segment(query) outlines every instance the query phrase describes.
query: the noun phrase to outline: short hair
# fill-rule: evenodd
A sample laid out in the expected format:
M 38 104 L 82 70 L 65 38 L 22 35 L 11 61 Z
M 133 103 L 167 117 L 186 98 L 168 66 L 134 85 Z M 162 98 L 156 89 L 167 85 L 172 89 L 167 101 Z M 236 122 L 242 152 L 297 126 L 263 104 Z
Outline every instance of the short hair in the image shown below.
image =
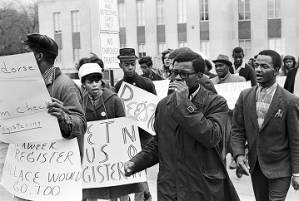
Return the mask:
M 211 62 L 207 59 L 203 60 L 205 61 L 205 64 L 209 72 L 213 67 L 213 66 Z
M 242 48 L 240 47 L 235 47 L 233 50 L 233 54 L 237 53 L 238 54 L 242 53 L 244 56 L 244 52 Z
M 55 55 L 43 50 L 44 49 L 39 48 L 35 46 L 29 46 L 30 49 L 34 52 L 39 52 L 43 54 L 43 59 L 48 63 L 52 65 L 54 64 L 56 57 L 56 55 Z
M 173 49 L 169 49 L 169 48 L 165 50 L 162 52 L 162 57 L 161 57 L 163 65 L 164 65 L 164 62 L 165 56 L 173 51 Z
M 177 56 L 182 53 L 189 52 L 193 52 L 190 48 L 186 47 L 183 47 L 176 49 L 171 52 L 169 56 L 169 59 L 173 59 Z
M 205 62 L 203 58 L 198 54 L 194 52 L 189 48 L 180 48 L 176 50 L 182 49 L 181 50 L 178 55 L 174 58 L 174 62 L 187 62 L 191 61 L 192 62 L 192 66 L 195 72 L 198 73 L 203 73 L 205 70 Z
M 85 57 L 80 59 L 78 63 L 77 70 L 79 70 L 82 65 L 86 63 L 97 63 L 104 71 L 104 65 L 103 60 L 98 57 L 95 53 L 91 53 L 92 56 L 90 57 Z
M 282 62 L 281 56 L 276 51 L 272 50 L 264 50 L 260 52 L 259 51 L 258 55 L 262 55 L 269 56 L 272 58 L 273 67 L 277 70 L 279 70 L 281 66 Z
M 138 62 L 140 65 L 143 64 L 145 64 L 149 67 L 153 65 L 152 58 L 150 56 L 147 56 L 140 58 Z

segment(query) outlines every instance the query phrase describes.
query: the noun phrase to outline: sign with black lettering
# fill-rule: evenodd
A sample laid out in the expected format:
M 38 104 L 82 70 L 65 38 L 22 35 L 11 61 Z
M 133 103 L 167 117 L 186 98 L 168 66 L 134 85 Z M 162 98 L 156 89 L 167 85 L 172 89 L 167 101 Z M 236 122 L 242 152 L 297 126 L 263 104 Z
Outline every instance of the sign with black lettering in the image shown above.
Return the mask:
M 114 69 L 119 68 L 119 61 L 117 57 L 119 53 L 119 34 L 117 33 L 101 33 L 100 37 L 101 45 L 100 51 L 101 53 L 101 57 L 106 67 L 110 69 Z
M 82 182 L 81 163 L 77 139 L 70 140 L 60 140 L 55 142 L 11 144 L 10 143 L 3 171 L 2 180 L 2 185 L 11 193 L 23 199 L 44 201 L 45 200 L 57 200 L 61 201 L 66 200 L 81 201 L 82 195 Z
M 35 59 L 33 53 L 25 53 L 16 55 L 0 57 L 0 136 L 0 140 L 10 143 L 35 142 L 44 141 L 50 141 L 62 138 L 57 120 L 58 119 L 47 113 L 47 103 L 51 101 L 51 99 Z
M 154 126 L 153 126 L 155 118 L 155 113 L 156 107 L 159 101 L 159 97 L 155 95 L 137 87 L 127 83 L 126 82 L 122 82 L 122 84 L 118 93 L 118 96 L 123 100 L 125 108 L 126 114 L 126 116 L 132 117 L 137 120 L 137 125 L 148 132 L 153 135 L 155 135 Z
M 83 188 L 93 188 L 113 186 L 135 183 L 147 181 L 144 170 L 129 177 L 126 177 L 124 171 L 124 163 L 133 157 L 139 152 L 141 151 L 141 147 L 136 121 L 127 117 L 122 117 L 113 119 L 88 122 L 88 127 L 84 142 L 84 153 L 82 169 Z

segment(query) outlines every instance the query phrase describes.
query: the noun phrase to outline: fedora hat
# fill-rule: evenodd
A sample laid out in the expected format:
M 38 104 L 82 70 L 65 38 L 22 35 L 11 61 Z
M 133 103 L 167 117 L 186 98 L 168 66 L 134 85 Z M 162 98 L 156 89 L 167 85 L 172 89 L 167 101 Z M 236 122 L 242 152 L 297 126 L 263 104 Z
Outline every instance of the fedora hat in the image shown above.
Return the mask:
M 120 60 L 136 60 L 138 58 L 135 54 L 135 49 L 131 48 L 122 48 L 119 50 L 119 54 L 117 58 Z
M 213 60 L 213 63 L 219 62 L 224 63 L 230 66 L 233 64 L 229 61 L 229 57 L 225 55 L 220 54 L 220 56 L 219 54 L 216 60 Z

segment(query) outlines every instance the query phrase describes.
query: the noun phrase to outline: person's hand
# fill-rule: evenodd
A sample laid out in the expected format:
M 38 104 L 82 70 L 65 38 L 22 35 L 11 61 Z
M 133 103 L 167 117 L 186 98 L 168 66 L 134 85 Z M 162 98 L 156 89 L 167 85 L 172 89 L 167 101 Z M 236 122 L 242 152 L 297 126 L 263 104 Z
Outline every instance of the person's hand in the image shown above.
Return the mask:
M 125 176 L 127 176 L 127 177 L 132 175 L 133 173 L 133 169 L 135 165 L 135 163 L 131 161 L 128 161 L 124 163 L 124 166 Z
M 241 167 L 245 175 L 249 176 L 249 168 L 247 162 L 247 161 L 244 155 L 239 155 L 236 160 L 238 166 Z
M 48 109 L 48 113 L 56 117 L 60 121 L 65 120 L 65 119 L 67 115 L 65 111 L 66 111 L 68 110 L 64 108 L 63 104 L 64 103 L 59 100 L 55 98 L 52 98 L 52 102 L 48 103 L 47 107 Z
M 292 185 L 295 190 L 299 190 L 299 176 L 293 176 L 292 179 Z
M 174 81 L 169 84 L 169 88 L 170 90 L 174 90 L 176 94 L 177 101 L 177 105 L 178 105 L 185 102 L 188 97 L 189 93 L 189 89 L 185 81 Z

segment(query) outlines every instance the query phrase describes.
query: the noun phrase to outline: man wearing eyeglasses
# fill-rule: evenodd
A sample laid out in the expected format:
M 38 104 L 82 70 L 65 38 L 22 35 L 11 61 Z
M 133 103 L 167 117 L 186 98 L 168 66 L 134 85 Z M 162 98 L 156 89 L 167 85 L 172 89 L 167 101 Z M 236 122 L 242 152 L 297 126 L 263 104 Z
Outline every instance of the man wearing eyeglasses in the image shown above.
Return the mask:
M 171 77 L 170 87 L 174 92 L 159 102 L 155 114 L 155 121 L 154 126 L 156 134 L 143 150 L 124 165 L 126 174 L 128 176 L 153 165 L 159 162 L 158 187 L 158 201 L 192 201 L 196 200 L 207 201 L 237 201 L 239 198 L 230 180 L 221 158 L 222 138 L 224 134 L 224 126 L 227 119 L 228 106 L 223 98 L 201 86 L 199 80 L 200 76 L 200 68 L 205 64 L 203 59 L 197 54 L 192 51 L 186 51 L 175 56 Z M 196 59 L 198 65 L 192 65 Z
M 279 54 L 272 50 L 264 50 L 259 53 L 254 64 L 258 86 L 242 91 L 235 106 L 231 135 L 232 135 L 231 141 L 233 153 L 238 165 L 246 172 L 251 174 L 251 179 L 256 201 L 281 201 L 285 200 L 292 179 L 294 189 L 299 191 L 299 98 L 290 93 L 278 85 L 276 80 L 281 64 L 281 58 Z M 247 166 L 245 156 L 244 158 L 246 140 L 248 143 L 248 157 L 249 167 Z

